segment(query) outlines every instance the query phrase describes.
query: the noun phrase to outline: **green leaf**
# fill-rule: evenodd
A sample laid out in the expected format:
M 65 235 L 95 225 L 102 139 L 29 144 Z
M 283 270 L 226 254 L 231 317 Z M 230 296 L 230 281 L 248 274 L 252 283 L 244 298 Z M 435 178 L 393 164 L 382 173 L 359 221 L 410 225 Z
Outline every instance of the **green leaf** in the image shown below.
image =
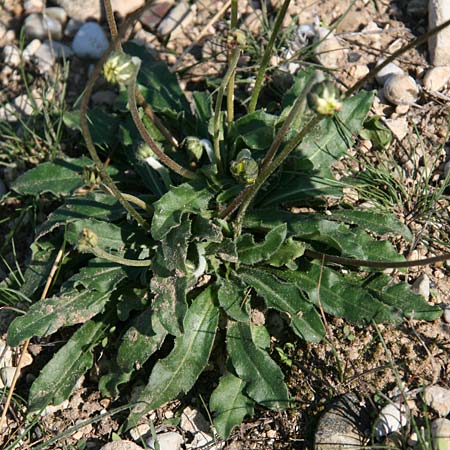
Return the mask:
M 418 320 L 426 320 L 431 321 L 440 317 L 442 313 L 442 309 L 437 305 L 430 305 L 422 296 L 412 292 L 409 285 L 405 283 L 392 284 L 392 278 L 386 275 L 380 274 L 365 286 L 372 295 L 384 303 L 393 307 L 398 310 L 408 318 L 412 318 Z
M 126 212 L 116 199 L 112 196 L 100 193 L 89 193 L 84 196 L 69 197 L 65 199 L 64 204 L 56 209 L 48 218 L 49 219 L 37 228 L 37 239 L 48 233 L 57 227 L 64 225 L 65 223 L 72 222 L 78 219 L 95 219 L 113 221 L 125 216 Z
M 258 294 L 265 299 L 268 307 L 287 313 L 290 318 L 292 328 L 296 334 L 307 341 L 314 342 L 318 342 L 325 336 L 325 330 L 320 317 L 315 308 L 311 303 L 304 299 L 296 285 L 282 282 L 274 276 L 262 270 L 246 268 L 244 268 L 239 273 L 241 277 L 246 283 L 255 288 Z
M 55 296 L 48 299 L 42 300 L 32 305 L 26 314 L 15 319 L 9 326 L 7 340 L 9 346 L 16 346 L 26 339 L 36 336 L 47 336 L 52 334 L 62 327 L 69 326 L 85 322 L 103 310 L 105 305 L 110 298 L 110 292 L 102 292 L 85 290 L 79 291 L 75 289 L 63 293 L 59 296 Z
M 155 240 L 161 240 L 168 234 L 170 230 L 174 228 L 181 223 L 183 214 L 188 213 L 198 213 L 207 209 L 209 201 L 212 195 L 206 188 L 199 188 L 187 183 L 173 188 L 157 201 L 154 205 L 155 210 L 152 222 L 151 229 L 152 235 Z
M 267 352 L 257 347 L 253 341 L 251 331 L 250 325 L 243 322 L 229 323 L 227 334 L 227 349 L 233 365 L 239 377 L 246 382 L 245 393 L 258 403 L 269 408 L 274 409 L 287 408 L 289 401 L 289 396 L 287 387 L 283 379 L 283 373 L 276 363 L 270 358 Z
M 190 390 L 207 364 L 214 340 L 218 323 L 219 310 L 215 304 L 215 295 L 212 288 L 208 287 L 196 297 L 186 314 L 184 324 L 184 334 L 176 338 L 174 348 L 167 357 L 158 361 L 153 368 L 149 381 L 139 397 L 140 403 L 132 409 L 126 425 L 127 429 L 135 425 L 141 416 L 150 410 L 157 408 L 176 397 L 182 392 L 186 393 Z
M 271 339 L 270 335 L 268 331 L 264 325 L 257 325 L 250 323 L 250 327 L 252 339 L 254 344 L 259 348 L 263 350 L 270 350 Z
M 188 280 L 186 277 L 175 276 L 153 276 L 151 282 L 151 289 L 155 296 L 153 302 L 154 311 L 165 328 L 169 333 L 175 336 L 180 336 L 183 332 L 183 322 L 187 309 L 186 296 Z
M 16 180 L 12 184 L 11 188 L 19 194 L 28 195 L 40 195 L 44 193 L 49 192 L 57 196 L 62 195 L 68 195 L 85 184 L 83 178 L 83 167 L 90 165 L 92 161 L 86 158 L 77 159 L 67 158 L 65 159 L 56 159 L 50 162 L 45 162 L 26 172 Z
M 245 234 L 240 236 L 237 242 L 238 257 L 241 263 L 246 264 L 253 264 L 267 260 L 278 250 L 285 239 L 287 232 L 287 228 L 286 224 L 281 224 L 267 233 L 263 242 L 259 243 L 255 243 L 253 235 L 249 234 Z
M 370 140 L 374 146 L 375 149 L 383 149 L 388 148 L 392 141 L 393 137 L 391 130 L 384 125 L 381 120 L 382 118 L 376 115 L 367 119 L 364 123 L 364 128 L 360 132 L 360 136 L 364 139 Z
M 167 334 L 167 332 L 160 322 L 157 315 L 153 312 L 153 308 L 149 307 L 136 317 L 131 323 L 130 327 L 126 332 L 119 347 L 117 355 L 117 363 L 120 369 L 124 372 L 130 372 L 134 370 L 139 370 L 146 361 L 154 352 L 160 348 Z
M 236 278 L 232 278 L 228 279 L 220 278 L 219 282 L 220 286 L 218 293 L 219 304 L 224 310 L 226 314 L 234 320 L 239 321 L 250 321 L 249 312 L 249 297 L 246 293 L 245 285 Z
M 169 231 L 169 232 L 161 242 L 161 250 L 163 255 L 165 266 L 168 270 L 177 272 L 177 274 L 187 274 L 186 263 L 188 246 L 191 235 L 191 220 L 185 220 L 178 226 Z
M 305 245 L 301 242 L 297 241 L 290 237 L 284 241 L 278 250 L 273 254 L 271 256 L 269 260 L 269 264 L 275 267 L 279 267 L 286 266 L 291 269 L 295 268 L 294 260 L 303 255 L 305 249 Z
M 371 107 L 374 95 L 374 92 L 366 91 L 362 92 L 345 100 L 341 109 L 336 117 L 323 119 L 313 131 L 305 137 L 298 148 L 298 154 L 312 162 L 314 170 L 320 170 L 328 167 L 339 158 L 343 156 L 347 149 L 351 147 L 354 141 L 353 135 L 357 135 L 362 127 L 365 119 Z
M 242 139 L 247 147 L 252 150 L 263 150 L 268 148 L 272 142 L 275 134 L 275 127 L 278 120 L 278 116 L 271 115 L 259 110 L 245 115 L 234 122 L 230 129 L 230 142 L 235 142 L 238 138 Z
M 385 322 L 397 323 L 402 320 L 396 309 L 387 305 L 370 294 L 367 288 L 360 286 L 348 280 L 340 274 L 326 267 L 322 267 L 317 264 L 310 264 L 305 269 L 294 272 L 290 271 L 271 270 L 278 277 L 295 285 L 302 291 L 306 293 L 313 304 L 322 308 L 325 312 L 337 317 L 342 317 L 358 325 L 366 325 L 374 321 L 378 323 Z
M 80 269 L 80 271 L 69 279 L 65 284 L 78 288 L 81 286 L 86 289 L 91 290 L 95 290 L 101 292 L 110 292 L 120 281 L 126 277 L 126 274 L 121 265 L 99 258 L 94 258 L 88 261 L 88 265 Z
M 115 250 L 121 252 L 125 251 L 125 242 L 126 236 L 124 236 L 124 228 L 107 222 L 93 219 L 85 219 L 81 220 L 77 220 L 68 224 L 66 228 L 66 238 L 69 243 L 76 246 L 78 242 L 80 234 L 84 228 L 88 228 L 98 236 L 98 247 L 99 247 L 105 250 Z
M 115 114 L 108 113 L 102 108 L 99 107 L 88 110 L 87 114 L 88 127 L 91 133 L 92 139 L 95 144 L 104 146 L 105 145 L 113 146 L 117 145 L 117 131 L 120 121 L 119 117 Z M 74 110 L 76 111 L 64 112 L 63 115 L 63 119 L 64 123 L 67 127 L 81 132 L 80 110 Z
M 24 275 L 24 282 L 20 288 L 20 292 L 30 298 L 40 287 L 44 285 L 49 275 L 56 258 L 58 251 L 58 247 L 51 241 L 40 242 L 36 241 L 31 244 L 32 255 L 31 260 L 26 269 Z
M 105 335 L 105 322 L 100 319 L 88 321 L 76 331 L 63 347 L 57 352 L 41 371 L 39 376 L 33 383 L 30 390 L 28 408 L 30 412 L 37 411 L 50 404 L 54 405 L 58 405 L 68 398 L 80 377 L 93 365 L 93 349 L 101 340 Z
M 379 235 L 397 235 L 402 237 L 409 242 L 412 238 L 410 230 L 393 215 L 380 212 L 381 211 L 353 210 L 332 210 L 330 215 L 326 216 L 327 220 L 337 221 L 359 226 L 367 230 L 375 233 Z
M 254 402 L 246 396 L 243 392 L 245 386 L 245 382 L 239 378 L 227 372 L 220 380 L 218 385 L 211 395 L 209 404 L 212 412 L 215 413 L 214 426 L 221 437 L 225 439 L 229 436 L 233 428 L 241 424 L 245 416 L 251 416 L 253 413 L 253 408 Z

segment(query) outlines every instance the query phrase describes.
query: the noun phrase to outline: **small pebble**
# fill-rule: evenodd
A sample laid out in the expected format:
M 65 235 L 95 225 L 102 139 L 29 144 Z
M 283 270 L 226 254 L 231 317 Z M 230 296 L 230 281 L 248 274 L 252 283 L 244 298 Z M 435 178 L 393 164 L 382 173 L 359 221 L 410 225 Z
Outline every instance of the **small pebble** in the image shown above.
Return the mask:
M 428 43 L 431 63 L 435 66 L 443 66 L 450 65 L 450 27 L 447 27 L 429 38 Z M 432 29 L 441 24 L 450 18 L 450 2 L 447 0 L 430 0 L 428 4 L 428 21 L 429 29 Z
M 416 102 L 419 94 L 419 89 L 414 79 L 408 75 L 393 75 L 387 79 L 384 85 L 383 93 L 385 98 L 391 103 L 397 105 L 411 105 Z
M 19 48 L 14 45 L 6 45 L 3 49 L 3 59 L 5 64 L 12 67 L 17 67 L 20 65 L 21 61 L 21 57 Z
M 409 446 L 410 446 L 414 447 L 419 441 L 419 440 L 418 436 L 416 432 L 413 432 L 409 437 L 407 442 Z
M 100 450 L 142 450 L 142 447 L 130 441 L 124 440 L 118 440 L 120 441 L 116 441 L 108 443 L 100 448 Z
M 426 299 L 424 300 L 428 300 L 430 295 L 430 281 L 429 277 L 425 274 L 421 274 L 415 281 L 412 286 L 412 291 L 420 295 Z
M 435 411 L 441 417 L 447 416 L 450 412 L 450 390 L 449 390 L 437 385 L 433 385 L 426 388 L 424 394 L 424 399 L 425 403 Z
M 144 5 L 145 1 L 146 0 L 112 0 L 112 9 L 120 15 L 120 16 L 125 17 L 131 13 Z
M 45 0 L 25 0 L 23 5 L 25 14 L 28 15 L 34 13 L 41 13 L 43 10 L 45 6 Z
M 41 40 L 50 38 L 54 40 L 61 40 L 63 35 L 62 30 L 62 24 L 53 18 L 49 16 L 44 16 L 40 14 L 32 14 L 25 18 L 24 25 L 24 32 L 26 37 L 30 39 L 36 38 Z
M 160 450 L 179 450 L 183 441 L 183 437 L 179 433 L 173 432 L 162 433 L 157 435 L 157 439 L 159 446 Z M 155 442 L 152 437 L 147 440 L 147 444 L 151 449 L 155 449 Z
M 72 39 L 85 22 L 78 20 L 72 19 L 71 17 L 67 23 L 64 30 L 64 36 L 65 36 Z
M 22 55 L 25 61 L 30 61 L 31 59 L 42 44 L 40 40 L 38 39 L 33 39 L 24 49 Z
M 67 18 L 68 18 L 67 14 L 63 8 L 59 7 L 47 7 L 49 8 L 45 8 L 44 13 L 45 16 L 50 17 L 63 25 L 67 22 Z
M 403 70 L 398 66 L 394 63 L 392 63 L 392 62 L 388 64 L 378 72 L 377 72 L 376 76 L 375 76 L 378 83 L 383 86 L 388 79 L 389 78 L 394 75 L 403 75 L 405 74 Z M 381 60 L 376 64 L 379 65 L 385 60 Z
M 190 5 L 184 0 L 181 0 L 166 16 L 159 25 L 157 29 L 158 34 L 162 36 L 166 36 L 172 33 L 182 24 L 186 27 L 192 19 L 192 13 Z
M 150 427 L 147 423 L 143 423 L 129 430 L 130 436 L 133 440 L 134 441 L 138 441 L 146 435 L 150 431 Z
M 61 410 L 67 409 L 69 406 L 69 400 L 64 400 L 61 404 L 57 405 L 48 405 L 48 406 L 44 408 L 40 415 L 43 417 L 49 415 L 51 415 Z
M 450 305 L 446 305 L 444 308 L 443 317 L 444 322 L 445 322 L 450 324 Z
M 401 405 L 397 403 L 389 403 L 381 409 L 375 427 L 375 437 L 379 439 L 388 435 L 398 430 L 407 424 L 407 411 L 405 405 Z
M 16 371 L 16 367 L 4 367 L 0 369 L 0 374 L 1 382 L 2 380 L 4 386 L 9 387 L 7 388 L 11 387 L 15 372 Z
M 346 51 L 334 34 L 327 29 L 319 27 L 313 40 L 320 43 L 314 48 L 314 55 L 318 62 L 327 68 L 334 69 L 340 68 L 344 66 L 346 61 Z
M 81 27 L 76 34 L 72 43 L 72 48 L 76 55 L 81 58 L 99 59 L 108 47 L 109 43 L 104 31 L 96 22 L 88 22 Z
M 431 424 L 431 434 L 433 441 L 433 448 L 436 450 L 450 450 L 450 420 L 443 418 L 434 420 Z
M 435 67 L 427 71 L 423 80 L 424 88 L 430 91 L 439 91 L 444 88 L 450 79 L 450 66 L 441 66 L 439 67 Z
M 173 0 L 168 1 L 160 1 L 151 6 L 143 13 L 139 19 L 143 26 L 147 28 L 152 29 L 159 24 L 168 12 L 173 5 Z

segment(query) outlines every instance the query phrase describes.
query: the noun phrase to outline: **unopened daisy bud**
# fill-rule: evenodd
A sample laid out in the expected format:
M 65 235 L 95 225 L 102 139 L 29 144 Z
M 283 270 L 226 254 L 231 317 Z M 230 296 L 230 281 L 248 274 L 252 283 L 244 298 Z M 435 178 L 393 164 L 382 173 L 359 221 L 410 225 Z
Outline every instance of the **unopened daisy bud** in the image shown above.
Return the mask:
M 87 253 L 91 252 L 92 248 L 97 247 L 98 241 L 98 237 L 93 231 L 88 228 L 83 228 L 80 234 L 77 245 L 78 251 L 82 253 Z
M 139 58 L 130 56 L 121 52 L 112 52 L 110 56 L 103 66 L 103 73 L 106 81 L 116 84 L 128 84 L 128 83 L 138 69 L 141 62 Z
M 149 158 L 154 157 L 154 153 L 151 149 L 149 145 L 144 142 L 141 142 L 138 146 L 136 153 L 136 156 L 139 161 L 146 161 L 148 157 Z
M 259 172 L 258 164 L 252 157 L 250 150 L 244 149 L 237 155 L 236 160 L 232 161 L 230 165 L 230 170 L 232 174 L 237 180 L 246 184 L 252 184 L 255 182 Z
M 324 81 L 314 85 L 308 95 L 308 104 L 311 109 L 319 114 L 331 116 L 340 110 L 342 106 L 342 94 L 334 83 L 328 81 Z

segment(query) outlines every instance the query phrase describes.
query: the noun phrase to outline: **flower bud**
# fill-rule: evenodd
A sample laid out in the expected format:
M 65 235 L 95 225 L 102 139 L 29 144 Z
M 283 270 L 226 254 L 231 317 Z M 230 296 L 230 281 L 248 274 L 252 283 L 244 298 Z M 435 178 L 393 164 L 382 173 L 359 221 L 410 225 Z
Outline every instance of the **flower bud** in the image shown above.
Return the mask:
M 155 156 L 153 151 L 147 143 L 143 142 L 141 142 L 138 146 L 136 152 L 136 158 L 140 161 L 145 161 L 149 158 L 154 158 Z
M 112 52 L 110 56 L 103 66 L 103 73 L 106 81 L 116 84 L 128 84 L 128 83 L 138 69 L 141 62 L 139 58 L 133 57 L 121 52 Z
M 332 116 L 342 108 L 342 97 L 341 93 L 335 84 L 328 81 L 324 81 L 314 85 L 308 95 L 308 104 L 311 109 L 319 114 Z
M 252 184 L 256 181 L 259 171 L 258 163 L 252 158 L 250 150 L 244 149 L 237 155 L 236 160 L 230 162 L 230 170 L 232 174 L 237 180 L 246 184 Z
M 98 243 L 98 237 L 93 231 L 88 228 L 83 228 L 83 229 L 80 234 L 77 245 L 78 251 L 82 253 L 89 253 L 93 247 L 96 247 Z

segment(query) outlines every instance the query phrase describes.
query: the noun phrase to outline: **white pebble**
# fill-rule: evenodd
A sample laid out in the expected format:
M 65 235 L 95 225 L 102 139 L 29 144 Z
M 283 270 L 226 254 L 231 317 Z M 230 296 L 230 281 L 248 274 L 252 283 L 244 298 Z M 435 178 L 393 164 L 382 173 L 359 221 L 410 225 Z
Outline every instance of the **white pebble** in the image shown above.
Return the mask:
M 181 0 L 166 16 L 159 25 L 157 29 L 158 34 L 165 36 L 169 34 L 174 32 L 182 23 L 186 26 L 188 22 L 192 21 L 192 16 L 190 6 L 186 1 Z
M 415 281 L 412 286 L 412 291 L 420 295 L 426 299 L 424 300 L 428 300 L 430 295 L 430 281 L 429 277 L 425 274 L 421 274 Z
M 437 385 L 433 385 L 426 388 L 424 394 L 424 400 L 427 405 L 437 412 L 440 417 L 446 417 L 450 412 L 450 390 L 449 390 Z
M 147 423 L 143 423 L 129 430 L 130 435 L 131 437 L 134 441 L 138 441 L 146 435 L 150 431 L 150 427 Z
M 40 14 L 32 14 L 25 18 L 24 25 L 24 32 L 27 37 L 31 39 L 36 38 L 41 40 L 50 38 L 55 40 L 59 40 L 63 37 L 62 30 L 62 25 L 60 22 L 49 16 L 44 16 Z
M 59 7 L 49 7 L 44 9 L 44 15 L 50 17 L 63 25 L 66 23 L 68 17 L 67 14 L 63 8 Z
M 443 319 L 445 322 L 450 324 L 450 305 L 446 305 L 444 308 L 443 317 Z
M 327 29 L 319 27 L 313 40 L 319 44 L 314 48 L 314 55 L 318 62 L 327 68 L 334 69 L 342 68 L 346 61 L 346 51 L 334 34 Z
M 76 55 L 82 58 L 99 59 L 107 49 L 109 44 L 108 40 L 104 31 L 96 22 L 87 22 L 77 32 L 72 43 L 72 48 Z
M 16 372 L 16 367 L 4 367 L 0 369 L 0 377 L 2 381 L 4 386 L 9 387 L 7 388 L 11 387 L 15 372 Z
M 379 439 L 393 432 L 397 431 L 401 428 L 407 424 L 407 412 L 406 408 L 404 404 L 401 405 L 397 403 L 390 403 L 382 408 L 378 417 L 375 427 L 375 436 Z
M 23 57 L 25 61 L 30 61 L 31 59 L 42 44 L 40 40 L 38 39 L 34 39 L 24 48 L 23 53 Z
M 383 86 L 388 79 L 389 78 L 394 75 L 403 75 L 406 73 L 401 68 L 394 63 L 392 63 L 392 62 L 388 64 L 383 68 L 376 74 L 376 79 L 379 84 Z M 377 64 L 377 66 L 381 64 L 384 60 L 382 58 Z
M 416 102 L 419 94 L 419 89 L 414 79 L 407 75 L 394 75 L 389 77 L 385 83 L 383 91 L 384 97 L 391 103 L 395 105 L 411 105 Z
M 431 63 L 435 66 L 439 66 L 450 65 L 450 27 L 446 27 L 438 33 L 430 37 L 428 41 Z M 450 2 L 447 0 L 430 0 L 428 5 L 429 11 L 428 17 L 429 23 L 429 29 L 432 29 L 450 19 Z
M 439 67 L 435 67 L 427 71 L 424 77 L 423 82 L 424 88 L 430 91 L 439 91 L 444 88 L 450 79 L 450 66 L 441 66 Z
M 173 432 L 162 433 L 157 435 L 157 441 L 159 445 L 160 450 L 179 450 L 183 441 L 183 437 L 179 433 Z M 151 449 L 155 449 L 155 443 L 152 437 L 147 440 L 148 445 Z
M 431 424 L 431 434 L 433 441 L 433 448 L 436 450 L 450 450 L 450 420 L 443 418 L 434 420 Z
M 6 45 L 3 49 L 3 59 L 5 64 L 12 67 L 17 67 L 20 65 L 21 61 L 21 57 L 19 48 L 14 45 Z

